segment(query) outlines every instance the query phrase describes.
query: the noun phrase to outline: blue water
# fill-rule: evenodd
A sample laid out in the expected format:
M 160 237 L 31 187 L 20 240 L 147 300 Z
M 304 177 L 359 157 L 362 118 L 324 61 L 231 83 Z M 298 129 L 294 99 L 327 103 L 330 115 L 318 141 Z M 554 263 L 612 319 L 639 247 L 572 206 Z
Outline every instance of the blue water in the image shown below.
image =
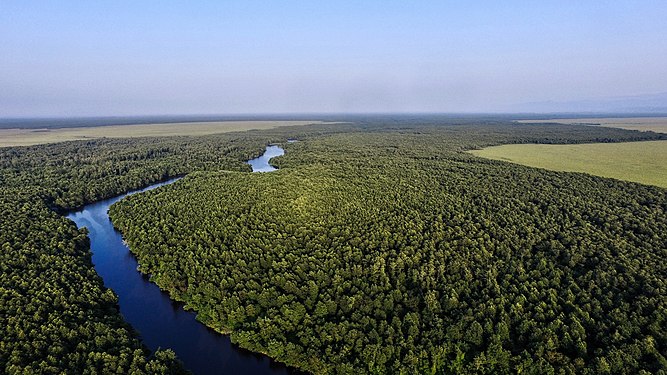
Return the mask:
M 228 336 L 219 334 L 195 320 L 196 313 L 183 311 L 182 305 L 173 301 L 145 276 L 137 271 L 138 263 L 125 244 L 119 232 L 115 230 L 108 216 L 108 209 L 112 204 L 129 195 L 153 189 L 175 182 L 179 179 L 173 179 L 128 194 L 87 205 L 81 210 L 70 213 L 67 217 L 75 222 L 78 227 L 87 227 L 89 231 L 93 263 L 97 272 L 102 278 L 106 287 L 111 288 L 118 295 L 121 314 L 139 333 L 144 344 L 151 350 L 171 348 L 183 362 L 186 368 L 196 374 L 294 374 L 298 372 L 265 356 L 244 350 L 232 344 Z M 270 146 L 262 157 L 250 161 L 254 171 L 266 171 L 275 170 L 268 165 L 269 155 L 281 155 L 285 152 L 277 146 Z
M 253 172 L 269 172 L 274 171 L 277 169 L 270 165 L 269 162 L 271 158 L 284 155 L 284 150 L 278 146 L 273 145 L 267 147 L 265 153 L 261 156 L 257 158 L 248 161 L 252 168 Z

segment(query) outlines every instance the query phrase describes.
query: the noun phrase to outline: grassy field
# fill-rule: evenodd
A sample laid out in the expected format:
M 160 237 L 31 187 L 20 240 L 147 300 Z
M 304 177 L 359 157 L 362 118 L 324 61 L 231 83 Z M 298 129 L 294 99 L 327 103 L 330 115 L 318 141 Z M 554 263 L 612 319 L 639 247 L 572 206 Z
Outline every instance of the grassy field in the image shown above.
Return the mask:
M 667 188 L 667 141 L 646 141 L 644 142 L 609 143 L 564 145 L 528 144 L 518 144 L 497 146 L 471 151 L 474 155 L 491 159 L 507 161 L 524 165 L 558 171 L 581 172 L 599 176 L 635 182 Z
M 651 131 L 659 133 L 667 133 L 667 117 L 643 117 L 639 118 L 582 118 L 560 119 L 538 120 L 524 120 L 518 121 L 524 123 L 550 123 L 579 124 L 597 125 L 602 126 L 620 128 L 630 130 L 647 131 Z
M 237 131 L 260 129 L 267 129 L 285 126 L 305 125 L 319 123 L 321 121 L 224 121 L 222 122 L 204 122 L 182 123 L 152 124 L 128 125 L 46 129 L 0 129 L 0 147 L 33 145 L 66 141 L 90 139 L 106 137 L 113 138 L 145 137 L 154 136 L 195 136 Z

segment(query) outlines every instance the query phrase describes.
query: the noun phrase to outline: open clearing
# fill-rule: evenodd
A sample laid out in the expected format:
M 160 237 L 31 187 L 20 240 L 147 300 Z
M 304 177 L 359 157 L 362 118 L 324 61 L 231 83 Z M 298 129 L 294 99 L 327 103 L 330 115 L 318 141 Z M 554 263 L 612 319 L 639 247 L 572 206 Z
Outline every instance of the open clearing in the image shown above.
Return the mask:
M 536 120 L 523 120 L 517 121 L 523 123 L 556 123 L 571 124 L 594 125 L 609 127 L 620 128 L 630 130 L 647 131 L 651 131 L 659 133 L 667 133 L 667 117 L 641 117 L 637 118 L 582 118 L 560 119 Z
M 529 144 L 517 144 L 496 146 L 478 150 L 471 151 L 474 155 L 491 159 L 507 161 L 524 165 L 558 171 L 579 172 L 667 188 L 667 141 L 646 141 L 642 142 L 606 143 L 565 145 Z
M 238 131 L 266 129 L 287 126 L 297 126 L 321 123 L 321 121 L 222 121 L 220 122 L 205 122 L 123 125 L 81 127 L 73 128 L 39 129 L 0 129 L 0 147 L 15 146 L 23 146 L 77 140 L 93 139 L 106 137 L 111 138 L 151 137 L 162 136 L 195 136 Z

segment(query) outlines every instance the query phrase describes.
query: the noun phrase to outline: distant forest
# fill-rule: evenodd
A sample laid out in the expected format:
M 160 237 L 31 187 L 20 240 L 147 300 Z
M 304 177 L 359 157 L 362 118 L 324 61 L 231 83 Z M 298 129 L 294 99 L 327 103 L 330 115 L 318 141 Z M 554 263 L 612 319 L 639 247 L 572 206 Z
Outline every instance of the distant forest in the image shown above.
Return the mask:
M 545 118 L 544 114 L 535 114 L 527 113 L 522 115 L 512 114 L 501 115 L 465 114 L 441 114 L 425 115 L 403 114 L 369 115 L 360 114 L 334 115 L 311 114 L 307 115 L 206 115 L 194 116 L 190 115 L 176 116 L 134 116 L 55 118 L 0 118 L 0 129 L 46 129 L 73 128 L 99 126 L 175 123 L 233 121 L 272 121 L 287 120 L 291 121 L 306 120 L 312 120 L 359 123 L 398 122 L 405 123 L 416 121 L 420 123 L 436 123 L 459 124 L 475 122 L 494 122 L 501 121 L 506 123 L 519 118 L 523 120 L 536 120 Z M 567 118 L 597 118 L 612 117 L 616 118 L 633 117 L 655 117 L 661 115 L 656 113 L 604 113 L 575 113 L 553 114 L 547 117 L 552 119 Z M 665 112 L 663 116 L 667 117 Z
M 150 354 L 118 312 L 116 295 L 102 284 L 91 263 L 87 233 L 59 214 L 76 207 L 175 176 L 188 176 L 177 183 L 123 200 L 112 207 L 110 215 L 138 258 L 141 270 L 175 299 L 198 311 L 200 321 L 230 335 L 235 343 L 313 373 L 555 373 L 666 373 L 667 367 L 667 190 L 575 173 L 557 173 L 474 157 L 465 150 L 504 143 L 581 143 L 665 139 L 665 135 L 588 126 L 513 124 L 502 118 L 365 117 L 346 124 L 307 126 L 199 137 L 108 139 L 0 149 L 0 369 L 7 373 L 185 373 L 175 354 L 168 350 Z M 245 161 L 260 154 L 268 143 L 283 143 L 287 155 L 272 160 L 280 171 L 253 175 Z M 287 145 L 289 137 L 301 140 Z

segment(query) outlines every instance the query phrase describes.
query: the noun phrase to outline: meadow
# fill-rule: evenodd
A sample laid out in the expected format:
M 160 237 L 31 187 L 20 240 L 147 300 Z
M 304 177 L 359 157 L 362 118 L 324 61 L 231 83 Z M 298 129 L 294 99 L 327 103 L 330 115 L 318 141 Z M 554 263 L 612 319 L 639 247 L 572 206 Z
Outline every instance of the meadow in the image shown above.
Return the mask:
M 579 172 L 667 188 L 667 141 L 646 141 L 642 142 L 580 144 L 557 145 L 553 144 L 510 144 L 491 147 L 471 151 L 474 155 L 486 158 L 506 161 L 514 163 L 556 171 Z
M 646 131 L 651 131 L 659 133 L 667 133 L 667 117 L 636 117 L 632 118 L 579 118 L 559 119 L 537 120 L 520 120 L 521 123 L 553 123 L 572 124 L 591 125 L 618 128 L 629 130 Z
M 25 128 L 7 129 L 0 129 L 0 147 L 17 146 L 23 146 L 52 143 L 67 141 L 103 138 L 124 138 L 170 136 L 198 136 L 248 130 L 260 130 L 288 126 L 296 126 L 320 123 L 322 121 L 220 121 L 216 122 L 190 122 L 155 124 L 122 125 L 58 128 L 29 129 Z

